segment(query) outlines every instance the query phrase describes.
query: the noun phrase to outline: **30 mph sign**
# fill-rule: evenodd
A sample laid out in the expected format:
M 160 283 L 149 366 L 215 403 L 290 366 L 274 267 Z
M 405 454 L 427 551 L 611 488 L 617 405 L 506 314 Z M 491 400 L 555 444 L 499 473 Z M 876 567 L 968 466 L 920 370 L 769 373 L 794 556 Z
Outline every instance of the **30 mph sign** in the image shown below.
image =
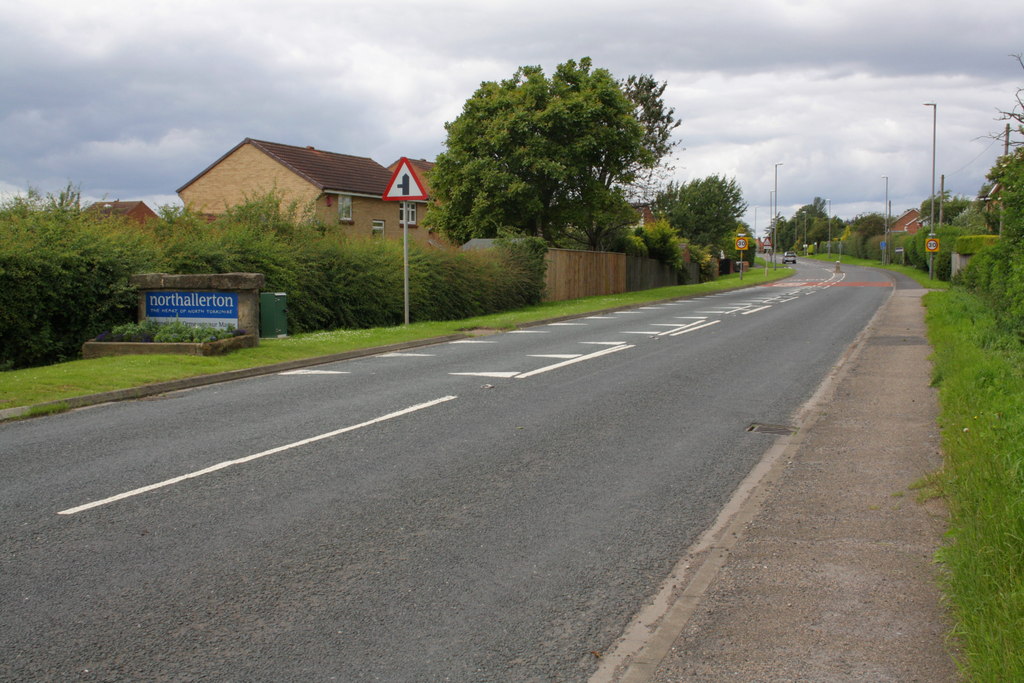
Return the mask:
M 940 251 L 940 240 L 937 238 L 928 238 L 925 243 L 925 247 L 927 252 L 936 252 Z
M 748 249 L 748 242 L 747 238 L 743 237 L 737 237 L 735 241 L 735 246 L 736 250 L 741 251 Z

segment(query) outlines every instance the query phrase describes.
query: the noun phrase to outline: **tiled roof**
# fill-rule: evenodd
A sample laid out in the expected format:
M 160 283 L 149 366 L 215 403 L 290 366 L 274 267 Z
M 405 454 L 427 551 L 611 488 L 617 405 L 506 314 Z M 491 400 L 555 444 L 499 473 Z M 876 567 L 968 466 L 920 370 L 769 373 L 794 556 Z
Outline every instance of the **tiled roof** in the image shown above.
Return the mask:
M 392 174 L 373 159 L 324 151 L 309 147 L 299 147 L 270 142 L 248 139 L 247 141 L 310 182 L 322 190 L 342 191 L 382 196 Z
M 324 151 L 310 147 L 300 147 L 247 138 L 178 190 L 182 191 L 236 150 L 246 144 L 250 144 L 323 191 L 342 192 L 382 196 L 391 176 L 388 170 L 372 159 Z

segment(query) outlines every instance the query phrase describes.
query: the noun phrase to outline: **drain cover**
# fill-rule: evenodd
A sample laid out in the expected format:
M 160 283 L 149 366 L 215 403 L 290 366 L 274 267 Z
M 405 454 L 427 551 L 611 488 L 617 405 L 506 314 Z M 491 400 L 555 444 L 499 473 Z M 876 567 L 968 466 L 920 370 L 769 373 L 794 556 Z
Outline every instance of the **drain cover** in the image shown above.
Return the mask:
M 789 435 L 793 434 L 797 431 L 796 427 L 785 425 L 769 424 L 753 423 L 745 431 L 781 435 Z

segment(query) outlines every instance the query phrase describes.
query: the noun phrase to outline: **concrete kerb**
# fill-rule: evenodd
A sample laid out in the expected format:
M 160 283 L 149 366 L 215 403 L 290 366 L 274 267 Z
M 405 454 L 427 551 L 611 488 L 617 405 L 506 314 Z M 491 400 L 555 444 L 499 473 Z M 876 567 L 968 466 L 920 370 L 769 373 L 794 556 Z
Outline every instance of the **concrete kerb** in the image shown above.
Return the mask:
M 137 399 L 224 382 L 254 377 L 346 360 L 444 343 L 474 336 L 468 333 L 464 333 L 411 341 L 332 354 L 225 372 L 154 383 L 130 388 L 66 398 L 27 406 L 21 406 L 0 410 L 0 422 L 21 418 L 38 411 L 45 413 L 47 408 L 60 409 L 75 409 L 111 402 Z M 514 329 L 520 329 L 570 320 L 597 314 L 603 314 L 684 300 L 706 295 L 702 293 L 621 306 L 521 323 Z M 733 291 L 759 286 L 765 283 L 756 283 L 722 291 Z

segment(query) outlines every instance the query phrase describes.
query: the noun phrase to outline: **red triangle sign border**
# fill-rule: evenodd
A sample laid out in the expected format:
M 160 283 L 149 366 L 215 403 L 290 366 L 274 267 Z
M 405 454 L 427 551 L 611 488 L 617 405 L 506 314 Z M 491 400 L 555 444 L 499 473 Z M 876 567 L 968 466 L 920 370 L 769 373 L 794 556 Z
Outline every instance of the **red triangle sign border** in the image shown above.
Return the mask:
M 383 201 L 402 201 L 427 200 L 427 193 L 414 168 L 406 157 L 402 157 L 399 161 L 382 197 Z

